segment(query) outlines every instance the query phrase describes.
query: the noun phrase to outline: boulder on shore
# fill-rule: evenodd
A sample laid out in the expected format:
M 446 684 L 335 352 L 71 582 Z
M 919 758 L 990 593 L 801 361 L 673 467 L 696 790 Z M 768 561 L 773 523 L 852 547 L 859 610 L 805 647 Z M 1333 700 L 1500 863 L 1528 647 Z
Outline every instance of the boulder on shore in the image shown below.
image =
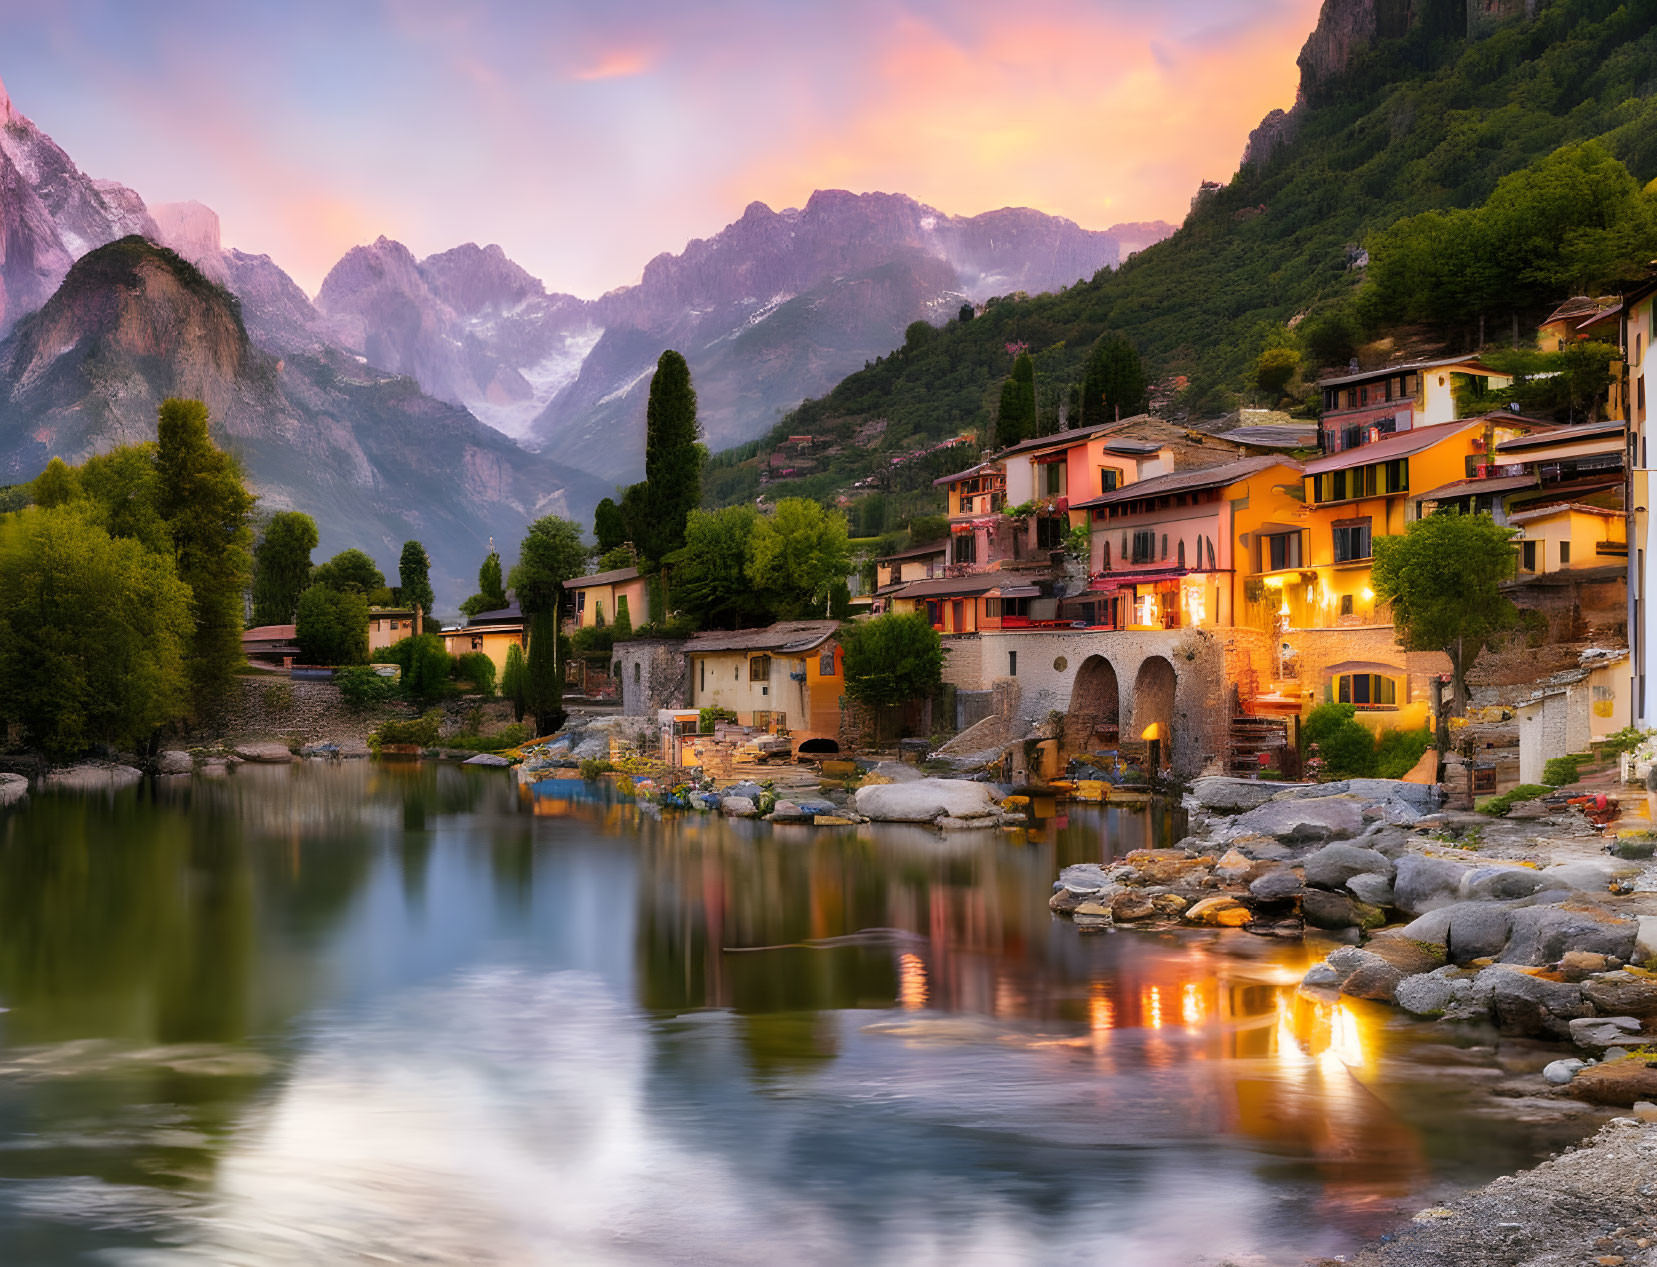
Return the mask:
M 192 773 L 195 764 L 189 751 L 174 749 L 162 751 L 157 757 L 155 763 L 156 773 L 160 775 L 186 775 Z
M 1256 808 L 1285 791 L 1285 784 L 1267 781 L 1221 776 L 1207 776 L 1196 779 L 1191 785 L 1189 796 L 1195 807 L 1221 814 L 1243 813 Z
M 1584 999 L 1581 987 L 1571 983 L 1551 980 L 1509 968 L 1491 968 L 1484 971 L 1492 976 L 1492 1004 L 1499 1027 L 1504 1034 L 1569 1040 L 1571 1036 L 1569 1025 L 1571 1020 L 1591 1015 L 1591 1005 Z
M 1416 916 L 1459 901 L 1461 880 L 1471 868 L 1451 860 L 1408 854 L 1398 859 L 1394 879 L 1395 906 L 1407 914 Z
M 0 808 L 18 803 L 26 797 L 28 792 L 28 780 L 24 776 L 12 773 L 0 773 Z
M 1619 916 L 1606 908 L 1585 900 L 1574 900 L 1565 904 L 1524 907 L 1513 911 L 1510 940 L 1499 958 L 1503 962 L 1536 966 L 1559 962 L 1569 950 L 1585 950 L 1607 955 L 1626 961 L 1632 957 L 1638 930 L 1637 921 Z
M 1306 885 L 1331 890 L 1341 890 L 1354 877 L 1367 874 L 1377 874 L 1389 881 L 1394 873 L 1394 863 L 1384 855 L 1372 849 L 1347 841 L 1336 841 L 1325 845 L 1304 859 L 1303 870 Z
M 1365 825 L 1360 803 L 1346 798 L 1318 798 L 1269 801 L 1233 820 L 1237 831 L 1263 835 L 1282 841 L 1299 843 L 1351 838 L 1361 834 Z
M 286 744 L 273 741 L 256 741 L 236 745 L 233 749 L 234 754 L 245 762 L 271 764 L 285 764 L 294 761 L 294 756 Z
M 130 766 L 119 764 L 85 762 L 50 771 L 45 777 L 44 784 L 49 788 L 82 792 L 112 791 L 139 783 L 142 779 L 142 772 Z
M 963 820 L 998 816 L 999 809 L 988 787 L 984 784 L 970 781 L 924 778 L 912 782 L 884 784 L 860 787 L 856 793 L 856 808 L 859 814 L 874 821 L 899 822 L 933 822 L 942 818 Z
M 512 763 L 508 758 L 493 753 L 479 753 L 465 760 L 462 764 L 472 766 L 478 766 L 496 768 L 503 768 L 510 767 Z
M 1401 930 L 1402 937 L 1445 947 L 1451 962 L 1464 965 L 1474 959 L 1498 956 L 1507 944 L 1512 918 L 1509 908 L 1492 903 L 1478 902 L 1459 902 L 1432 910 L 1418 917 Z

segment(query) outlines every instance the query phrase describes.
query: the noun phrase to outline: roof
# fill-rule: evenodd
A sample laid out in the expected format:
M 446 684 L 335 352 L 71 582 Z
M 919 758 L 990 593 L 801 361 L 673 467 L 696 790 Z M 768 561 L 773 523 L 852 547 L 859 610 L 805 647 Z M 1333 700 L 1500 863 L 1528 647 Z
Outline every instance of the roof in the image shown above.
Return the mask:
M 406 617 L 413 617 L 415 609 L 411 606 L 406 607 L 392 606 L 370 606 L 369 613 L 371 618 Z
M 978 595 L 1000 588 L 1004 583 L 1011 583 L 1016 579 L 999 571 L 993 571 L 952 578 L 932 578 L 915 581 L 902 587 L 894 596 L 908 599 Z
M 1490 374 L 1503 373 L 1486 365 L 1475 356 L 1465 355 L 1440 359 L 1410 362 L 1382 367 L 1371 370 L 1318 380 L 1318 387 L 1334 387 L 1423 370 L 1463 365 L 1476 368 Z
M 1317 441 L 1318 427 L 1314 424 L 1297 425 L 1281 424 L 1256 424 L 1239 427 L 1221 434 L 1219 438 L 1247 446 L 1289 449 L 1314 446 Z
M 712 631 L 696 634 L 685 643 L 685 650 L 689 655 L 731 651 L 771 651 L 783 653 L 801 653 L 814 650 L 839 632 L 840 624 L 836 620 L 779 622 L 767 627 L 725 631 Z
M 241 636 L 244 642 L 257 641 L 292 641 L 296 636 L 296 626 L 292 624 L 276 624 L 249 628 L 244 631 Z
M 563 583 L 565 588 L 577 589 L 618 583 L 640 577 L 639 569 L 635 566 L 569 579 Z
M 1308 461 L 1303 471 L 1309 476 L 1414 455 L 1456 435 L 1483 425 L 1480 420 L 1471 419 L 1418 428 L 1395 433 L 1374 442 Z
M 1050 448 L 1063 448 L 1121 427 L 1126 423 L 1114 421 L 1059 432 L 1049 435 L 1036 437 L 1020 442 L 1000 451 L 998 457 L 1004 458 L 1016 454 L 1025 454 Z
M 912 546 L 906 549 L 877 557 L 876 562 L 886 562 L 947 552 L 949 545 L 948 539 L 941 539 L 935 542 Z
M 1625 517 L 1625 512 L 1606 508 L 1568 502 L 1558 502 L 1512 513 L 1507 516 L 1508 523 L 1526 523 L 1566 512 L 1579 513 L 1613 519 L 1621 519 Z
M 1620 306 L 1620 301 L 1614 298 L 1603 298 L 1597 299 L 1584 296 L 1573 296 L 1562 303 L 1544 320 L 1544 325 L 1563 320 L 1580 320 L 1584 318 L 1594 318 L 1611 310 L 1612 306 Z
M 971 477 L 989 470 L 1000 470 L 999 462 L 991 461 L 984 461 L 962 471 L 941 477 L 933 481 L 933 487 L 941 486 Z
M 1493 494 L 1504 493 L 1536 486 L 1535 475 L 1520 475 L 1464 479 L 1452 482 L 1422 493 L 1412 495 L 1412 500 L 1445 500 L 1481 494 Z
M 1130 455 L 1147 456 L 1159 453 L 1162 447 L 1161 442 L 1121 438 L 1108 441 L 1104 447 L 1107 452 Z
M 1628 425 L 1621 419 L 1605 422 L 1563 426 L 1502 442 L 1496 446 L 1499 452 L 1548 447 L 1557 443 L 1569 443 L 1584 439 L 1595 439 L 1625 433 Z
M 463 628 L 469 628 L 489 624 L 497 624 L 515 622 L 522 623 L 524 618 L 518 603 L 513 599 L 506 608 L 477 613 L 468 617 Z
M 1186 470 L 1129 483 L 1092 499 L 1071 503 L 1071 509 L 1085 509 L 1110 505 L 1178 492 L 1192 491 L 1226 485 L 1271 467 L 1281 465 L 1298 469 L 1298 464 L 1284 458 L 1266 455 L 1244 459 L 1219 466 Z
M 1395 665 L 1376 661 L 1352 660 L 1328 665 L 1322 671 L 1323 676 L 1335 676 L 1359 673 L 1369 673 L 1389 675 L 1404 675 L 1406 670 Z

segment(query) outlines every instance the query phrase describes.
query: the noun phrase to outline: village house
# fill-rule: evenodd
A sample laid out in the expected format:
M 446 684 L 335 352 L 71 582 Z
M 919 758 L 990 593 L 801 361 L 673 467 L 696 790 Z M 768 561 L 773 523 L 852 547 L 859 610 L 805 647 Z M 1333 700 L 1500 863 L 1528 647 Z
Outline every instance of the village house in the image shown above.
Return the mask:
M 1545 353 L 1557 352 L 1574 343 L 1586 341 L 1602 341 L 1614 344 L 1618 342 L 1619 321 L 1622 303 L 1619 297 L 1594 298 L 1575 296 L 1562 303 L 1538 328 L 1538 349 Z
M 627 605 L 630 624 L 639 625 L 648 620 L 648 603 L 645 579 L 637 567 L 628 567 L 566 580 L 563 585 L 570 595 L 564 606 L 564 632 L 602 624 L 614 624 L 622 605 Z
M 512 645 L 527 646 L 526 621 L 515 599 L 506 608 L 474 614 L 462 625 L 445 627 L 441 633 L 447 653 L 457 657 L 474 651 L 487 654 L 496 667 L 497 677 L 504 671 L 508 650 Z
M 1329 455 L 1383 440 L 1391 434 L 1452 423 L 1461 417 L 1455 397 L 1456 386 L 1468 381 L 1480 391 L 1513 383 L 1512 378 L 1489 367 L 1475 357 L 1459 357 L 1397 365 L 1323 379 L 1317 383 L 1323 394 L 1322 450 Z
M 241 637 L 243 652 L 249 661 L 269 667 L 291 668 L 299 652 L 296 641 L 296 627 L 292 624 L 279 624 L 247 628 Z
M 739 724 L 775 734 L 785 734 L 795 741 L 835 739 L 839 733 L 843 654 L 836 639 L 838 621 L 781 622 L 764 628 L 698 633 L 683 644 L 688 670 L 690 709 L 727 709 Z
M 413 608 L 371 607 L 369 611 L 368 632 L 368 642 L 371 660 L 374 652 L 381 650 L 404 638 L 418 634 L 423 624 L 423 616 Z
M 1652 538 L 1652 486 L 1649 452 L 1650 349 L 1657 329 L 1654 305 L 1657 301 L 1657 278 L 1625 293 L 1620 311 L 1620 345 L 1624 354 L 1624 400 L 1627 405 L 1627 444 L 1629 532 L 1627 630 L 1632 655 L 1629 667 L 1635 724 L 1649 728 L 1657 714 L 1657 699 L 1648 698 L 1647 681 L 1651 665 L 1657 661 L 1657 623 L 1650 618 L 1647 599 L 1657 591 L 1657 541 Z
M 887 610 L 887 600 L 905 585 L 920 580 L 943 577 L 949 547 L 948 539 L 914 546 L 874 560 L 876 580 L 872 601 L 873 614 L 880 614 Z

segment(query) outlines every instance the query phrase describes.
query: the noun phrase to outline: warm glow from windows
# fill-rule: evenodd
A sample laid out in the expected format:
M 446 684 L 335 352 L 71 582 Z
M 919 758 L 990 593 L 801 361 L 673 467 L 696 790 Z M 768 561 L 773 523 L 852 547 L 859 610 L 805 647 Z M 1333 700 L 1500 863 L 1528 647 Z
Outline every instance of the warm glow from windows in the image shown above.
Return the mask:
M 899 960 L 899 978 L 898 1001 L 905 1010 L 919 1010 L 926 1006 L 929 996 L 929 989 L 925 965 L 919 956 L 912 953 L 903 953 Z

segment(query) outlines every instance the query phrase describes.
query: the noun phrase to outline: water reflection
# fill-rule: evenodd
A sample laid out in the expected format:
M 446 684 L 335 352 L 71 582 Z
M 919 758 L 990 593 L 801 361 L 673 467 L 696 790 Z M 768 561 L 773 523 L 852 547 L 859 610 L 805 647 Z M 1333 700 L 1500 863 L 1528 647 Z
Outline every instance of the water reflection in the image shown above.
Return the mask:
M 1459 1087 L 1422 1074 L 1423 1035 L 1377 1008 L 1301 997 L 1294 987 L 1312 951 L 1231 932 L 1085 936 L 1045 907 L 1058 868 L 1164 842 L 1181 829 L 1177 811 L 1084 810 L 1025 834 L 858 828 L 828 832 L 659 814 L 576 783 L 522 790 L 500 773 L 424 765 L 264 767 L 95 799 L 45 796 L 0 821 L 0 1039 L 0 1241 L 19 1262 L 73 1261 L 118 1248 L 132 1261 L 311 1263 L 409 1257 L 438 1262 L 1053 1262 L 1174 1263 L 1227 1255 L 1340 1252 L 1445 1181 L 1475 1181 L 1557 1145 L 1554 1136 L 1462 1108 Z

